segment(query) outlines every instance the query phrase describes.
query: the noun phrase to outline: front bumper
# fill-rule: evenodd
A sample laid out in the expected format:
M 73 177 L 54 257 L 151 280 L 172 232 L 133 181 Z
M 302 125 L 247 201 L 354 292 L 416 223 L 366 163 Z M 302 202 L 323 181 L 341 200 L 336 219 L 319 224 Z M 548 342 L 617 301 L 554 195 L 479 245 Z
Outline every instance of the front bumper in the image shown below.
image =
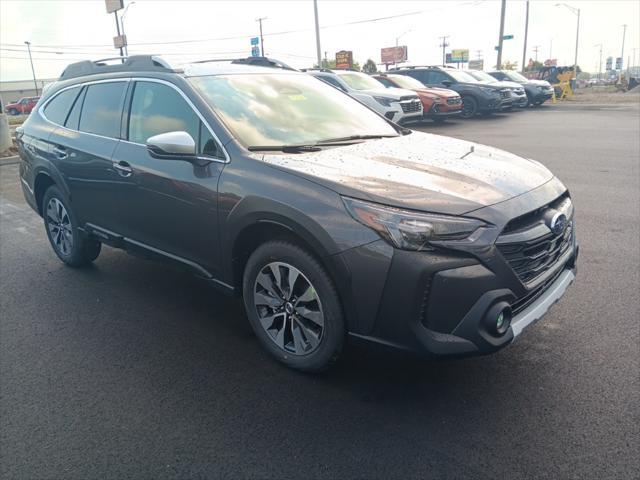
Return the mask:
M 444 104 L 434 104 L 429 110 L 424 112 L 424 118 L 438 118 L 455 117 L 461 115 L 462 111 L 462 103 L 457 108 Z

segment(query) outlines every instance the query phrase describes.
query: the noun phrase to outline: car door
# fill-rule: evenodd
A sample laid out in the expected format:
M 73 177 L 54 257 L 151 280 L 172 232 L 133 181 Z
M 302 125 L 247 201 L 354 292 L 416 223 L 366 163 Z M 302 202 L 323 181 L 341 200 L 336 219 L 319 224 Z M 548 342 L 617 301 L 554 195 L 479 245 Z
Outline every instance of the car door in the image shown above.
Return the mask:
M 176 86 L 168 82 L 150 79 L 136 80 L 127 101 L 128 115 L 125 128 L 126 141 L 121 141 L 114 154 L 113 161 L 129 185 L 119 202 L 120 214 L 119 232 L 139 245 L 184 260 L 197 263 L 213 274 L 218 269 L 217 186 L 219 177 L 225 164 L 225 154 L 210 127 L 185 94 Z M 197 144 L 198 159 L 170 158 L 160 159 L 152 156 L 145 145 L 149 137 L 173 131 L 188 132 Z
M 68 186 L 74 211 L 81 226 L 87 223 L 112 231 L 117 228 L 116 201 L 120 196 L 121 178 L 113 168 L 111 157 L 119 141 L 123 102 L 129 80 L 120 79 L 99 82 L 85 85 L 77 96 L 68 114 L 57 122 L 59 126 L 52 133 L 49 140 L 53 160 Z M 44 115 L 48 118 L 49 104 L 44 108 Z

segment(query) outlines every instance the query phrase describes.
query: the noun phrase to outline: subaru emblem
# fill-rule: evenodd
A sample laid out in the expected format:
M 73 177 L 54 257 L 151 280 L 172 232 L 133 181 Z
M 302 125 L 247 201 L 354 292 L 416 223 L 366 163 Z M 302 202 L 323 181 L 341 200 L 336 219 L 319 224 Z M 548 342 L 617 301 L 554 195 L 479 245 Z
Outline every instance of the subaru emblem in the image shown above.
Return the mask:
M 556 212 L 553 216 L 548 224 L 549 229 L 556 235 L 560 235 L 564 232 L 567 226 L 567 219 L 566 215 L 560 212 Z

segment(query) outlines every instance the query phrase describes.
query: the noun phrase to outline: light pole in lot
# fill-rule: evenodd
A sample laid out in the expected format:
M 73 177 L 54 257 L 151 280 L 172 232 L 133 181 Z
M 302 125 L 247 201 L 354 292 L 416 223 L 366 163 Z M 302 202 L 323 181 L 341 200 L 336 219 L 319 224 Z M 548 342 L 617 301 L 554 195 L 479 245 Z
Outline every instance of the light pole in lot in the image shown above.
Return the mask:
M 321 46 L 320 42 L 319 21 L 318 15 L 317 0 L 313 0 L 314 6 L 315 27 L 316 41 L 316 50 L 317 56 L 318 68 L 322 68 Z M 326 52 L 325 55 L 326 57 Z
M 506 0 L 502 0 L 501 9 L 501 14 L 499 34 L 498 52 L 497 61 L 497 70 L 501 70 L 502 58 L 502 52 L 504 36 L 504 29 L 506 6 Z
M 444 67 L 446 64 L 446 47 L 450 45 L 449 44 L 446 40 L 450 37 L 448 36 L 444 36 L 440 37 L 442 40 L 442 44 L 441 42 L 440 47 L 442 47 L 442 66 Z
M 32 72 L 35 89 L 36 95 L 37 97 L 39 94 L 38 88 L 33 62 L 30 47 L 30 42 L 28 41 L 23 42 L 27 45 Z
M 528 35 L 529 11 L 529 0 L 527 0 L 526 5 L 525 26 L 524 41 L 522 61 L 521 67 L 521 71 L 524 73 L 525 69 L 526 61 L 527 41 Z
M 563 6 L 569 10 L 577 16 L 576 37 L 575 53 L 574 64 L 574 69 L 577 82 L 578 73 L 577 72 L 578 46 L 579 38 L 580 16 L 580 10 L 565 3 L 557 3 L 556 6 Z
M 125 17 L 129 7 L 137 2 L 134 0 L 127 4 L 120 18 L 120 21 L 122 30 L 122 34 L 126 39 L 126 36 L 124 24 Z M 128 56 L 128 42 L 127 40 L 127 44 L 124 45 L 125 55 Z
M 622 41 L 621 60 L 620 70 L 622 73 L 624 62 L 624 49 L 625 43 L 626 31 L 627 25 L 625 24 L 621 26 L 623 26 L 623 36 Z

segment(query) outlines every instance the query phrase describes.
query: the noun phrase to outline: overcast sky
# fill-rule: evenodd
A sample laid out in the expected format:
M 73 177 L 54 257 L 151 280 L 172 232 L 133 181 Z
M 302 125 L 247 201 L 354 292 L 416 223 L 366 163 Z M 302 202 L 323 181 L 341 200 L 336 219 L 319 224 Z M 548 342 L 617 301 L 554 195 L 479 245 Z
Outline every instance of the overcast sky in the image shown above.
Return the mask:
M 197 59 L 245 56 L 250 54 L 250 37 L 258 34 L 257 17 L 267 17 L 263 24 L 265 50 L 267 55 L 279 58 L 296 67 L 311 66 L 315 60 L 316 50 L 312 0 L 268 1 L 245 1 L 125 0 L 125 5 L 131 4 L 125 16 L 125 29 L 130 44 L 129 53 L 159 53 L 176 63 Z M 408 45 L 409 63 L 436 64 L 441 61 L 440 36 L 449 35 L 450 48 L 468 48 L 473 59 L 480 53 L 485 59 L 485 69 L 495 65 L 501 3 L 497 0 L 404 1 L 400 0 L 318 0 L 321 31 L 321 49 L 331 58 L 341 49 L 354 51 L 354 59 L 362 63 L 369 57 L 380 63 L 380 48 L 394 45 L 399 35 L 399 45 Z M 0 80 L 30 79 L 31 73 L 24 41 L 31 41 L 37 78 L 57 77 L 67 63 L 87 58 L 94 59 L 115 55 L 111 38 L 116 35 L 114 17 L 106 13 L 104 0 L 58 1 L 0 0 Z M 598 71 L 599 44 L 603 43 L 603 57 L 621 55 L 623 24 L 628 23 L 624 58 L 625 66 L 635 47 L 635 65 L 640 65 L 640 0 L 575 0 L 566 3 L 581 10 L 580 37 L 578 64 L 586 71 Z M 539 46 L 538 59 L 557 58 L 561 65 L 573 65 L 577 17 L 569 9 L 556 5 L 557 1 L 531 0 L 527 58 L 535 57 L 534 47 Z M 515 39 L 505 41 L 503 59 L 521 62 L 524 34 L 525 0 L 507 0 L 505 34 L 513 34 Z

